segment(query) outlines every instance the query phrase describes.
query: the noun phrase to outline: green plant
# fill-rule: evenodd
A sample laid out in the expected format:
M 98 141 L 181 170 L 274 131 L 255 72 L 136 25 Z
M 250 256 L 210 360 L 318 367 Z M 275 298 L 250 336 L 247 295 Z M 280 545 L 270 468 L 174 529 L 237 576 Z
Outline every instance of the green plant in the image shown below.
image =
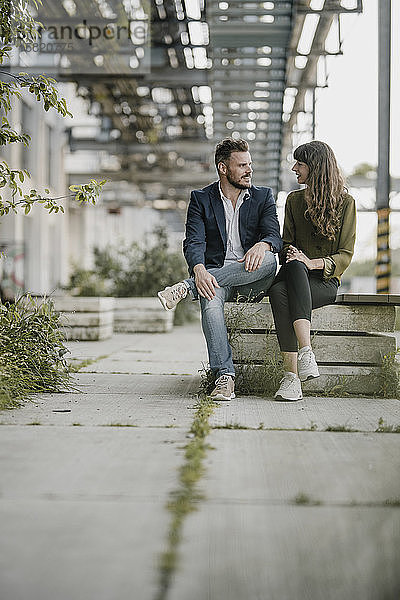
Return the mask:
M 358 431 L 346 425 L 331 425 L 325 428 L 326 433 L 327 432 L 351 432 L 353 433 Z
M 69 362 L 69 370 L 72 374 L 73 373 L 80 371 L 80 369 L 84 368 L 93 364 L 108 357 L 110 355 L 102 355 L 92 359 L 86 359 L 82 361 L 78 361 L 77 359 L 70 359 Z
M 229 341 L 232 347 L 236 363 L 235 367 L 236 373 L 236 387 L 243 394 L 258 393 L 265 396 L 269 396 L 275 392 L 283 375 L 283 365 L 280 357 L 275 350 L 271 331 L 265 328 L 265 322 L 262 312 L 261 306 L 250 302 L 239 302 L 226 317 Z M 244 335 L 255 328 L 265 331 L 265 338 L 264 355 L 262 361 L 249 361 L 249 354 L 248 343 Z
M 379 433 L 400 433 L 400 425 L 395 425 L 387 424 L 381 416 L 378 422 L 378 427 L 375 431 Z
M 116 273 L 113 290 L 115 296 L 154 296 L 161 289 L 185 278 L 186 272 L 185 264 L 181 253 L 169 250 L 167 233 L 164 227 L 158 225 L 145 240 L 143 247 L 133 243 L 125 254 L 127 265 L 125 269 Z
M 107 291 L 106 281 L 98 275 L 95 271 L 86 270 L 75 266 L 70 277 L 70 282 L 67 288 L 75 295 L 84 296 L 105 296 L 110 295 Z
M 70 374 L 65 355 L 68 351 L 64 344 L 65 338 L 59 323 L 59 315 L 55 312 L 51 300 L 45 300 L 40 303 L 27 296 L 23 296 L 17 300 L 15 304 L 0 304 L 0 408 L 11 408 L 18 405 L 33 393 L 40 392 L 54 392 L 72 388 L 69 382 Z
M 72 273 L 68 289 L 75 288 L 77 295 L 85 295 L 88 288 L 95 288 L 99 295 L 107 294 L 117 297 L 141 297 L 155 296 L 159 290 L 186 277 L 186 272 L 184 260 L 180 253 L 170 250 L 168 246 L 168 237 L 164 227 L 156 227 L 152 233 L 147 237 L 143 246 L 135 242 L 126 247 L 108 247 L 103 250 L 94 248 L 94 270 L 87 271 L 77 268 Z
M 239 430 L 243 430 L 254 429 L 236 422 L 232 423 L 228 423 L 224 425 L 219 425 L 213 426 L 213 429 L 219 430 L 220 429 Z
M 182 253 L 169 250 L 167 233 L 164 227 L 158 226 L 147 236 L 143 245 L 135 243 L 125 247 L 108 247 L 104 249 L 94 248 L 94 269 L 85 271 L 75 266 L 67 289 L 72 290 L 74 294 L 84 296 L 145 297 L 156 296 L 157 292 L 172 284 L 185 278 L 188 275 Z M 186 321 L 194 319 L 197 312 L 197 306 L 189 300 L 179 303 L 174 314 L 174 324 L 181 324 Z
M 381 383 L 379 393 L 379 395 L 388 398 L 400 398 L 400 388 L 399 365 L 397 360 L 397 356 L 399 352 L 399 349 L 395 350 L 397 351 L 386 354 L 382 357 L 382 361 L 380 379 Z
M 306 494 L 301 492 L 294 499 L 294 503 L 298 505 L 318 506 L 322 504 L 322 502 L 318 500 L 314 500 Z

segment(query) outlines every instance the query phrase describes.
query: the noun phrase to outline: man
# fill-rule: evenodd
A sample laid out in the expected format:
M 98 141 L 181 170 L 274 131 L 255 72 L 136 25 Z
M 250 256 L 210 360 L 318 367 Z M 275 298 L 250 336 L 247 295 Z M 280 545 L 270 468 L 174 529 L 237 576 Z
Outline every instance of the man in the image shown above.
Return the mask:
M 248 144 L 245 140 L 223 139 L 216 147 L 215 162 L 220 181 L 192 192 L 187 214 L 186 233 L 183 249 L 191 277 L 158 293 L 158 297 L 166 310 L 172 310 L 189 292 L 194 299 L 200 298 L 203 331 L 207 344 L 210 367 L 216 377 L 215 388 L 211 394 L 212 399 L 229 400 L 234 398 L 234 381 L 235 371 L 224 318 L 224 302 L 238 295 L 258 299 L 264 295 L 272 283 L 276 272 L 276 262 L 274 254 L 281 250 L 282 244 L 274 199 L 270 188 L 252 186 L 252 167 Z

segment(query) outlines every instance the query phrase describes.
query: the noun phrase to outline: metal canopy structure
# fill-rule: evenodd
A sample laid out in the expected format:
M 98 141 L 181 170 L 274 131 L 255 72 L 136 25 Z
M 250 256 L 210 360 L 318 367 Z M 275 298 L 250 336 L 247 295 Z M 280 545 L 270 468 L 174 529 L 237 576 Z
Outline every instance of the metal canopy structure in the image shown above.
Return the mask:
M 281 189 L 281 169 L 294 143 L 313 137 L 313 101 L 316 85 L 327 85 L 322 66 L 327 55 L 341 53 L 340 14 L 362 11 L 362 0 L 300 0 L 265 2 L 245 0 L 179 0 L 46 0 L 38 17 L 48 27 L 42 40 L 48 44 L 36 59 L 42 69 L 62 80 L 76 82 L 78 94 L 88 101 L 89 111 L 99 117 L 101 124 L 95 135 L 86 136 L 73 126 L 70 133 L 70 147 L 73 153 L 85 150 L 108 152 L 118 158 L 119 168 L 109 176 L 145 185 L 152 183 L 174 187 L 177 199 L 187 198 L 187 190 L 204 185 L 215 177 L 212 155 L 215 142 L 226 136 L 243 137 L 249 141 L 255 168 L 254 183 L 271 185 L 276 193 Z M 55 51 L 54 36 L 62 34 L 61 42 L 71 44 Z M 336 47 L 329 49 L 326 44 L 327 36 L 336 34 Z
M 228 131 L 233 136 L 247 139 L 251 147 L 256 182 L 267 182 L 275 191 L 279 190 L 281 141 L 283 125 L 282 120 L 282 109 L 286 78 L 287 53 L 292 27 L 292 3 L 287 1 L 256 3 L 248 1 L 231 0 L 230 2 L 210 2 L 207 16 L 210 26 L 211 56 L 214 64 L 209 76 L 210 85 L 213 92 L 214 124 L 214 133 L 216 138 L 225 137 Z

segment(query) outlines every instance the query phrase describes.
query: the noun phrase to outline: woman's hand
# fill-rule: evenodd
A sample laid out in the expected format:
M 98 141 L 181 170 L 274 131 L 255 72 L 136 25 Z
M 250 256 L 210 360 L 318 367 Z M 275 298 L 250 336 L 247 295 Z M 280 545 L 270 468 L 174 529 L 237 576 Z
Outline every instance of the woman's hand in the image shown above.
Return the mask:
M 302 251 L 291 245 L 290 245 L 287 251 L 286 258 L 286 262 L 290 262 L 294 260 L 298 260 L 299 262 L 303 262 L 309 270 L 320 269 L 324 269 L 324 261 L 322 258 L 312 259 L 308 258 Z

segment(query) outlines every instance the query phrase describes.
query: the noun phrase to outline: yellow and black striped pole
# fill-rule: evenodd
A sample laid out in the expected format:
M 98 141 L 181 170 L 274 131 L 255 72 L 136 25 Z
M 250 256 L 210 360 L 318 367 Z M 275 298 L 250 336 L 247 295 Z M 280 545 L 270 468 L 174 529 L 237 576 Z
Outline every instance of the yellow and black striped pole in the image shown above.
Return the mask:
M 390 88 L 391 62 L 391 0 L 380 0 L 378 11 L 378 28 L 379 32 L 378 49 L 378 159 L 376 196 L 376 205 L 378 221 L 377 232 L 376 290 L 377 293 L 390 293 L 391 266 L 389 217 L 390 213 L 389 201 L 390 187 Z
M 377 209 L 378 220 L 377 231 L 377 249 L 376 272 L 376 293 L 390 293 L 391 267 L 390 234 L 390 209 L 387 207 Z

